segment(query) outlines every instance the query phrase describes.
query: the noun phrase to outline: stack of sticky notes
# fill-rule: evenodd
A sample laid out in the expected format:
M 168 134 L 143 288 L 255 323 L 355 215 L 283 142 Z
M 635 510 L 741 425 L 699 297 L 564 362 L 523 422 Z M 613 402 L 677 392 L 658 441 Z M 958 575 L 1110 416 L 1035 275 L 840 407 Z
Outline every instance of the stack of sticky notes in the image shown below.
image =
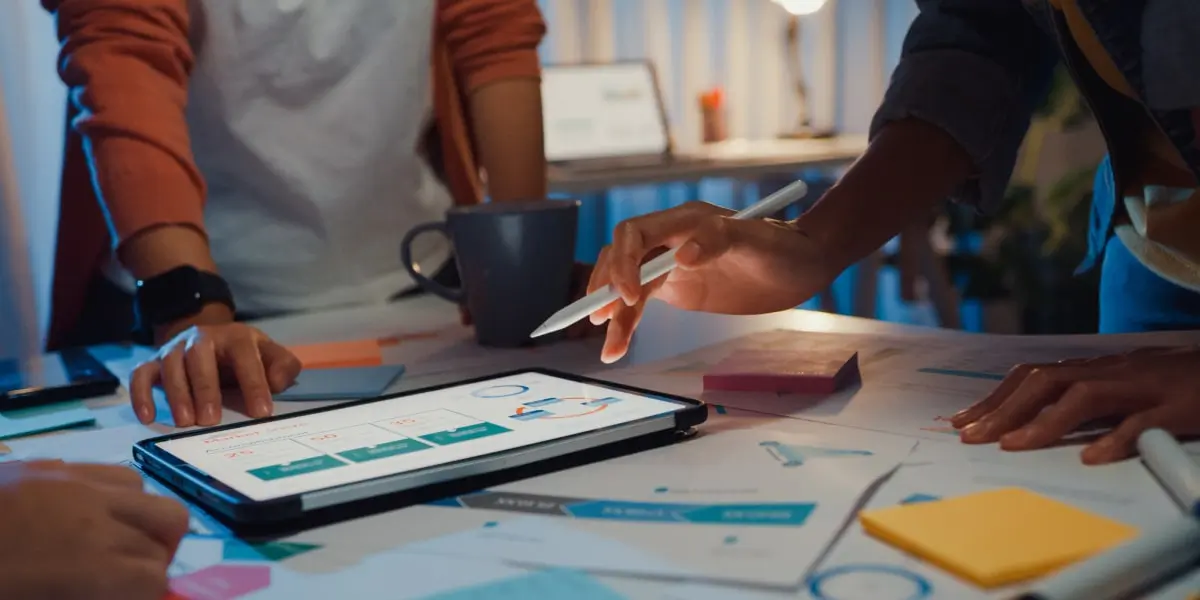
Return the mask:
M 304 367 L 293 386 L 274 395 L 275 400 L 298 401 L 316 401 L 380 397 L 404 371 L 404 366 L 383 364 L 382 344 L 377 339 L 324 343 L 289 347 Z
M 703 378 L 705 391 L 723 391 L 816 394 L 830 394 L 859 378 L 857 352 L 821 351 L 806 352 L 786 350 L 746 350 L 734 354 L 710 368 Z
M 374 339 L 310 344 L 306 345 L 290 346 L 289 350 L 300 360 L 305 369 L 310 369 L 380 366 L 383 362 L 382 349 L 380 342 Z
M 889 507 L 860 513 L 859 520 L 867 533 L 984 588 L 1006 585 L 1041 576 L 1118 545 L 1136 536 L 1138 529 L 1020 488 L 1003 488 L 948 499 Z

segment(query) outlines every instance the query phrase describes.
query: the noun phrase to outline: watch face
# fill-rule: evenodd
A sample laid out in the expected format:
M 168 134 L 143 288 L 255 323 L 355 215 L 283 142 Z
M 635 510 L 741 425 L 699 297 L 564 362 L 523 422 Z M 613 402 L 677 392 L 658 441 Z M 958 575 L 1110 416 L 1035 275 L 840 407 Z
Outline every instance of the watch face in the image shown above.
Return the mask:
M 137 298 L 138 310 L 143 325 L 156 326 L 165 324 L 197 314 L 207 304 L 215 302 L 225 303 L 232 307 L 232 301 L 226 285 L 217 275 L 200 271 L 192 267 L 185 266 L 177 268 L 149 279 L 138 282 Z

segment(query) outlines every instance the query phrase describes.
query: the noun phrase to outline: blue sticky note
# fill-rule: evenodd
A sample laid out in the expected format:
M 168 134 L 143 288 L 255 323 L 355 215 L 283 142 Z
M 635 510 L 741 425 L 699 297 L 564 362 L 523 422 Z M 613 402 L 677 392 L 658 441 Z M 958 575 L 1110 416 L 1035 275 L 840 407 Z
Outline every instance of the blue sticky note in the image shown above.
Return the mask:
M 569 598 L 573 600 L 626 600 L 625 597 L 586 574 L 578 571 L 559 569 L 552 569 L 533 573 L 428 596 L 421 600 L 526 600 L 538 598 Z
M 303 370 L 292 387 L 274 396 L 276 401 L 308 401 L 341 400 L 371 398 L 384 394 L 394 381 L 402 375 L 405 369 L 403 365 L 384 365 L 380 366 L 312 369 Z
M 77 426 L 94 424 L 95 420 L 94 414 L 79 401 L 57 403 L 10 411 L 0 412 L 0 440 L 42 433 Z

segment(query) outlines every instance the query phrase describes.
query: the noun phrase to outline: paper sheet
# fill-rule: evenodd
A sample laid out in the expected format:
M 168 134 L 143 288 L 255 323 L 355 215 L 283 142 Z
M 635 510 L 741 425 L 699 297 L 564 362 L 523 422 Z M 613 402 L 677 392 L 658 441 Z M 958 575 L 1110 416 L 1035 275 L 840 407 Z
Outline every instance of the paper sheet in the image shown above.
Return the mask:
M 791 420 L 764 428 L 727 431 L 669 447 L 511 484 L 444 504 L 451 510 L 491 514 L 486 526 L 410 545 L 412 551 L 513 561 L 522 564 L 663 577 L 690 577 L 713 581 L 737 581 L 766 586 L 795 586 L 846 521 L 868 487 L 906 457 L 914 444 L 910 440 Z
M 95 417 L 80 401 L 59 403 L 0 413 L 0 439 L 9 439 L 94 423 Z
M 1088 467 L 1075 463 L 1074 478 L 1063 469 L 1052 468 L 1045 470 L 975 461 L 949 461 L 937 464 L 902 467 L 880 487 L 865 509 L 872 509 L 965 494 L 1012 485 L 1020 485 L 1078 507 L 1139 527 L 1148 527 L 1177 516 L 1178 511 L 1141 465 L 1134 460 L 1109 467 Z M 888 600 L 917 597 L 934 599 L 967 600 L 978 598 L 1009 598 L 1022 586 L 1015 586 L 986 592 L 866 535 L 859 524 L 853 523 L 816 570 L 808 585 L 817 591 L 811 598 L 873 598 Z M 1100 468 L 1099 474 L 1081 475 Z
M 1014 364 L 1024 362 L 1052 362 L 1067 358 L 1107 355 L 1144 345 L 1165 345 L 1180 341 L 1180 334 L 1088 337 L 1072 336 L 1048 338 L 1011 336 L 881 336 L 783 331 L 775 331 L 750 336 L 657 363 L 609 371 L 605 376 L 625 383 L 703 399 L 711 403 L 822 422 L 934 440 L 954 440 L 958 435 L 945 420 L 986 396 Z M 703 392 L 702 375 L 711 365 L 740 348 L 834 349 L 860 352 L 861 385 L 826 396 L 782 395 L 757 393 Z

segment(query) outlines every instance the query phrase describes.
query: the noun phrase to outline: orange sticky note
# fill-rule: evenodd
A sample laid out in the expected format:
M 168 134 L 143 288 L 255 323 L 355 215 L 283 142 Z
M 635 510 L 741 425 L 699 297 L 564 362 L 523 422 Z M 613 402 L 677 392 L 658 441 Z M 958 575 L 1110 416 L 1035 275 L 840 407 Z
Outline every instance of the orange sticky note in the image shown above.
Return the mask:
M 382 351 L 378 340 L 359 340 L 355 341 L 322 343 L 288 347 L 298 357 L 305 369 L 360 367 L 377 366 L 382 365 Z
M 1039 577 L 1132 539 L 1139 531 L 1135 528 L 1021 488 L 1003 488 L 954 498 L 891 507 L 860 513 L 859 520 L 867 533 L 982 587 L 991 588 Z

